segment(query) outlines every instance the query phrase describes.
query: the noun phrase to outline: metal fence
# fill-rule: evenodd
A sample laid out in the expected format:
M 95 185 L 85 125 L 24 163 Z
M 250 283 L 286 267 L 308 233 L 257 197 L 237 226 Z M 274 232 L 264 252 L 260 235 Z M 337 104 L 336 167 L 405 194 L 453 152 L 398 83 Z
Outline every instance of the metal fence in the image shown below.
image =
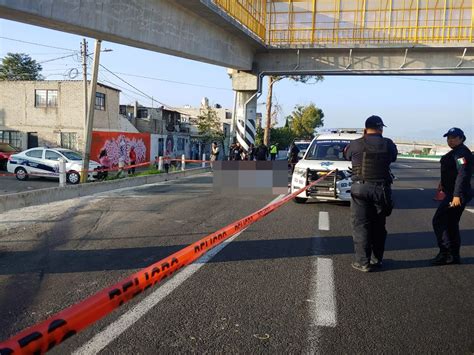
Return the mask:
M 414 44 L 455 44 L 473 42 L 474 12 L 472 0 L 328 0 L 214 0 L 216 4 L 257 35 L 270 46 L 283 47 L 297 47 L 325 45 L 336 46 L 367 45 Z

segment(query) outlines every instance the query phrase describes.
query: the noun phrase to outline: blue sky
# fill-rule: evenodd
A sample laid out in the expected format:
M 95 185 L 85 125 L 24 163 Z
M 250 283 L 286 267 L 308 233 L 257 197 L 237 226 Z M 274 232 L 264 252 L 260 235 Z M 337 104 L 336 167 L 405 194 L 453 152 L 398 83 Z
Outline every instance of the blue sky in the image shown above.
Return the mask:
M 457 126 L 463 129 L 468 137 L 468 143 L 474 150 L 474 76 L 439 76 L 405 77 L 383 76 L 326 76 L 323 82 L 313 85 L 302 84 L 283 79 L 274 85 L 274 100 L 282 107 L 278 125 L 284 124 L 284 118 L 298 104 L 306 105 L 312 102 L 322 109 L 325 115 L 325 127 L 361 127 L 366 117 L 375 114 L 381 116 L 386 124 L 385 135 L 389 137 L 401 137 L 412 140 L 421 140 L 425 139 L 443 141 L 442 135 L 450 127 Z M 101 63 L 143 93 L 137 91 L 109 73 L 102 70 L 99 79 L 114 84 L 122 90 L 121 101 L 126 104 L 136 100 L 145 105 L 152 105 L 149 97 L 171 107 L 179 107 L 184 105 L 199 106 L 202 97 L 207 96 L 211 103 L 218 103 L 225 107 L 232 108 L 234 94 L 225 68 L 103 41 L 102 49 L 108 48 L 114 51 L 101 53 Z M 0 58 L 8 52 L 21 52 L 29 54 L 43 66 L 43 75 L 52 80 L 64 80 L 77 75 L 76 79 L 82 79 L 80 58 L 76 55 L 64 59 L 48 61 L 74 53 L 68 50 L 78 50 L 84 37 L 0 19 L 0 36 L 64 49 L 49 48 L 0 38 Z M 258 111 L 265 112 L 266 89 L 259 100 Z M 135 77 L 127 74 L 151 77 L 160 80 L 154 80 Z M 93 50 L 94 40 L 89 38 L 89 51 Z

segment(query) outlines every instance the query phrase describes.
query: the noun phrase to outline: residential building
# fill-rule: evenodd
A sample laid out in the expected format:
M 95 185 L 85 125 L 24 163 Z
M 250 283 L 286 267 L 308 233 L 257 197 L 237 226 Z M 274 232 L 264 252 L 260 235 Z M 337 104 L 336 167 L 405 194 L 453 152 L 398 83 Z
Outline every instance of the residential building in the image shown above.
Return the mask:
M 29 148 L 37 146 L 59 146 L 83 152 L 84 142 L 85 119 L 84 86 L 83 81 L 46 81 L 0 81 L 0 142 L 7 142 L 23 150 Z M 125 117 L 119 115 L 120 90 L 98 83 L 96 92 L 93 130 L 100 131 L 138 132 L 128 121 Z
M 142 133 L 150 133 L 150 159 L 153 160 L 155 156 L 162 156 L 169 155 L 175 157 L 180 157 L 184 154 L 187 159 L 192 158 L 190 128 L 189 122 L 180 112 L 162 107 L 154 108 L 141 106 L 136 102 L 134 106 L 128 105 L 120 105 L 120 113 L 127 116 L 131 123 Z
M 178 109 L 181 113 L 183 117 L 188 117 L 186 118 L 190 123 L 191 145 L 192 152 L 195 152 L 197 156 L 201 157 L 202 153 L 205 153 L 209 158 L 210 150 L 210 143 L 203 145 L 197 127 L 197 118 L 211 109 L 215 112 L 222 126 L 222 131 L 224 134 L 224 146 L 220 148 L 225 152 L 221 154 L 220 159 L 223 159 L 228 153 L 229 137 L 230 139 L 232 120 L 232 111 L 217 104 L 211 106 L 208 99 L 205 96 L 202 100 L 200 107 L 192 107 L 187 105 Z

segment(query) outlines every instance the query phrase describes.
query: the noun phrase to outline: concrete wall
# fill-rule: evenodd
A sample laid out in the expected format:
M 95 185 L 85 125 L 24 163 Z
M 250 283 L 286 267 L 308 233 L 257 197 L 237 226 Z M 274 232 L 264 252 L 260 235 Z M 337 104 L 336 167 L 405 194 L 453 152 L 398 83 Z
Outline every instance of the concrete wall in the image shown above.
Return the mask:
M 61 132 L 67 132 L 76 133 L 77 139 L 77 150 L 82 150 L 84 139 L 84 110 L 83 85 L 82 81 L 0 81 L 0 109 L 2 116 L 0 123 L 0 130 L 6 130 L 21 131 L 23 136 L 21 149 L 27 149 L 27 132 L 37 132 L 39 145 L 59 146 L 61 142 Z M 106 95 L 106 110 L 95 110 L 94 117 L 94 129 L 98 130 L 119 131 L 126 125 L 119 116 L 119 91 L 98 84 L 97 91 Z M 58 90 L 57 107 L 35 107 L 35 91 L 40 89 Z

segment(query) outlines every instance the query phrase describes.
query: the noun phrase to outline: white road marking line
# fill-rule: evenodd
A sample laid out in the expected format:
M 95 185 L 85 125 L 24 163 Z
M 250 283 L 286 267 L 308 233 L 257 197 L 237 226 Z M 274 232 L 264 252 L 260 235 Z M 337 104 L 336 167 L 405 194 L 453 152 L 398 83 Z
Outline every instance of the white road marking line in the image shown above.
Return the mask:
M 110 324 L 102 331 L 97 334 L 89 341 L 73 352 L 74 355 L 96 354 L 117 338 L 161 301 L 175 290 L 179 286 L 203 266 L 242 233 L 247 229 L 243 230 L 208 252 L 196 261 L 183 269 L 139 303 L 114 322 Z M 268 204 L 269 205 L 285 196 L 286 195 L 280 195 Z
M 466 209 L 466 211 L 467 211 L 474 214 L 474 209 Z
M 320 326 L 335 327 L 337 323 L 336 316 L 336 306 L 335 291 L 333 267 L 332 259 L 326 258 L 321 258 L 317 257 L 316 292 L 316 325 Z
M 330 230 L 329 217 L 329 216 L 328 212 L 320 211 L 319 214 L 319 230 L 326 230 L 326 231 Z
M 419 191 L 424 191 L 424 188 L 418 188 Z
M 335 287 L 333 267 L 333 263 L 331 259 L 326 258 L 314 257 L 312 265 L 312 276 L 310 282 L 310 299 L 307 300 L 309 304 L 309 312 L 310 322 L 308 332 L 307 350 L 303 353 L 312 354 L 319 354 L 319 346 L 321 334 L 320 326 L 331 327 L 337 326 L 337 318 L 336 316 L 337 308 L 335 292 Z M 312 250 L 314 255 L 317 255 L 319 238 L 315 237 L 313 240 Z
M 394 164 L 396 166 L 394 167 L 399 167 L 412 168 L 412 166 L 404 164 L 398 163 Z

